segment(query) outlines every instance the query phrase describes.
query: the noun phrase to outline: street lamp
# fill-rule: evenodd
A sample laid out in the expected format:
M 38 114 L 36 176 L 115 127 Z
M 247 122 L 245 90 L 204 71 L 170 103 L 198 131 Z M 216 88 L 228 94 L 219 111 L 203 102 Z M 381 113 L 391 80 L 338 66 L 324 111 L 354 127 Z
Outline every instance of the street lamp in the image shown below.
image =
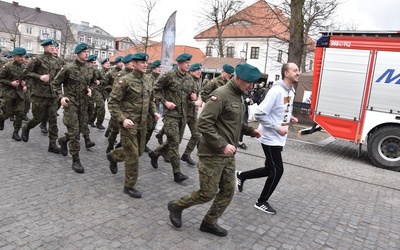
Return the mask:
M 248 46 L 248 42 L 246 42 L 245 44 L 244 42 L 243 48 L 240 52 L 241 58 L 242 58 L 246 61 L 244 62 L 247 62 L 247 58 Z

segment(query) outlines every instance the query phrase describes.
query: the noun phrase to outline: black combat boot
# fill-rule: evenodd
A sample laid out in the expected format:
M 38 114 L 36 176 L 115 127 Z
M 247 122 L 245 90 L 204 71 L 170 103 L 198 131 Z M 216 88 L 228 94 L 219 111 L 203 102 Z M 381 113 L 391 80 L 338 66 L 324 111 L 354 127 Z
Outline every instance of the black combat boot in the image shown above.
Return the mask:
M 85 138 L 85 146 L 87 149 L 92 147 L 95 146 L 95 143 L 91 141 L 89 137 L 85 137 L 84 140 Z
M 13 139 L 17 141 L 21 141 L 21 138 L 18 134 L 19 131 L 15 130 L 12 135 L 12 139 Z
M 42 122 L 39 127 L 40 127 L 42 133 L 47 134 L 48 132 L 48 131 L 47 127 L 46 122 Z
M 80 161 L 81 160 L 75 160 L 77 161 L 73 161 L 72 165 L 72 169 L 77 173 L 84 173 L 84 169 Z
M 161 156 L 163 157 L 165 162 L 170 163 L 171 161 L 170 162 L 170 157 L 169 153 L 165 153 Z
M 179 183 L 188 179 L 189 177 L 185 175 L 180 172 L 176 173 L 174 173 L 174 181 L 178 183 Z
M 27 127 L 27 125 L 24 125 L 22 128 L 21 137 L 22 141 L 27 142 L 29 139 L 29 131 L 30 131 Z
M 109 162 L 109 167 L 112 174 L 117 174 L 118 170 L 117 162 L 113 160 L 113 159 L 110 153 L 108 153 L 107 156 L 107 158 Z
M 154 136 L 157 138 L 158 142 L 160 145 L 163 144 L 163 135 L 158 133 Z
M 23 121 L 29 121 L 29 117 L 28 119 L 27 114 L 25 114 L 22 118 Z
M 200 231 L 209 233 L 222 237 L 226 236 L 228 233 L 228 231 L 226 229 L 222 228 L 217 224 L 213 224 L 207 223 L 204 219 L 200 227 Z
M 151 164 L 153 168 L 157 169 L 158 167 L 158 160 L 159 156 L 155 156 L 157 155 L 153 152 L 155 151 L 149 151 L 148 154 L 151 159 Z
M 107 139 L 108 138 L 110 133 L 110 129 L 108 127 L 104 135 Z
M 102 124 L 98 124 L 96 125 L 97 129 L 104 130 L 105 128 Z
M 182 226 L 182 222 L 181 218 L 182 210 L 177 208 L 176 207 L 173 203 L 173 201 L 170 201 L 168 204 L 169 215 L 171 223 L 176 227 L 179 228 Z
M 187 154 L 183 154 L 181 158 L 181 160 L 189 164 L 189 165 L 193 165 L 193 166 L 197 164 L 191 157 L 191 156 Z
M 123 191 L 131 197 L 134 198 L 141 198 L 142 196 L 141 197 L 141 192 L 133 188 L 130 188 L 124 187 Z
M 4 130 L 4 120 L 0 120 L 0 131 Z
M 48 152 L 52 152 L 56 154 L 60 154 L 61 152 L 61 151 L 60 147 L 57 146 L 55 142 L 51 142 L 49 143 Z
M 62 137 L 58 139 L 58 142 L 60 146 L 60 152 L 63 156 L 67 156 L 68 154 L 68 146 L 67 142 L 66 137 Z
M 16 116 L 14 115 L 13 115 L 8 119 L 11 121 L 15 121 L 16 120 Z

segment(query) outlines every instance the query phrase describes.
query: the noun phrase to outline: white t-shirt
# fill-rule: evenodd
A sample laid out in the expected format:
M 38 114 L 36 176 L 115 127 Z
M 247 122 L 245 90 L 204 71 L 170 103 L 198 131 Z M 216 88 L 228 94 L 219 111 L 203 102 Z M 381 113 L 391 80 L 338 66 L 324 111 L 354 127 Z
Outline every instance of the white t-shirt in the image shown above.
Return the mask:
M 295 93 L 293 88 L 288 89 L 282 80 L 278 80 L 280 81 L 275 82 L 272 87 L 268 92 L 265 98 L 256 110 L 255 115 L 256 120 L 260 123 L 258 128 L 262 131 L 262 136 L 258 140 L 263 144 L 271 146 L 284 146 L 288 135 L 282 136 L 277 133 L 277 130 L 282 126 L 288 129 L 292 115 L 294 96 L 295 98 Z

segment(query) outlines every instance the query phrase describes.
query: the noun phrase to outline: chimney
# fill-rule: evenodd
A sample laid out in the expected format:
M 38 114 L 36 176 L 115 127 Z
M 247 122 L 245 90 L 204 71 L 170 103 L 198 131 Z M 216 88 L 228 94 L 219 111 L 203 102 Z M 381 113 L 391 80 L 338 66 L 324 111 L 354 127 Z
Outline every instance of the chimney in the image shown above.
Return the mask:
M 34 8 L 36 9 L 36 12 L 40 13 L 41 12 L 41 8 L 39 7 Z
M 12 3 L 14 7 L 18 7 L 19 5 L 19 3 L 14 1 Z
M 83 21 L 81 21 L 81 25 L 89 27 L 89 22 Z

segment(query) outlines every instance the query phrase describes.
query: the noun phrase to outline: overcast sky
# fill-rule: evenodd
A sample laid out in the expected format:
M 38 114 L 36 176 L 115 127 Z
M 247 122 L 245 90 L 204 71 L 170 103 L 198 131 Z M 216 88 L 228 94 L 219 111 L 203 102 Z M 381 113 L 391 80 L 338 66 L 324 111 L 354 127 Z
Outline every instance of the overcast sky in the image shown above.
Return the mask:
M 109 1 L 87 0 L 69 0 L 65 1 L 43 0 L 15 0 L 21 5 L 34 8 L 39 7 L 44 11 L 53 12 L 59 14 L 63 14 L 70 20 L 75 23 L 79 23 L 82 21 L 90 22 L 90 26 L 97 25 L 116 37 L 121 36 L 131 36 L 130 32 L 132 24 L 136 24 L 140 13 L 145 12 L 140 7 L 139 0 L 119 0 Z M 337 0 L 343 2 L 338 9 L 338 19 L 349 24 L 355 24 L 358 30 L 400 30 L 400 0 Z M 177 18 L 176 22 L 177 30 L 176 44 L 196 46 L 193 37 L 200 32 L 199 21 L 199 13 L 202 9 L 200 0 L 159 0 L 152 15 L 152 18 L 157 28 L 162 29 L 170 15 L 177 10 Z M 246 7 L 257 0 L 244 0 Z M 6 0 L 6 2 L 13 2 L 10 0 Z

